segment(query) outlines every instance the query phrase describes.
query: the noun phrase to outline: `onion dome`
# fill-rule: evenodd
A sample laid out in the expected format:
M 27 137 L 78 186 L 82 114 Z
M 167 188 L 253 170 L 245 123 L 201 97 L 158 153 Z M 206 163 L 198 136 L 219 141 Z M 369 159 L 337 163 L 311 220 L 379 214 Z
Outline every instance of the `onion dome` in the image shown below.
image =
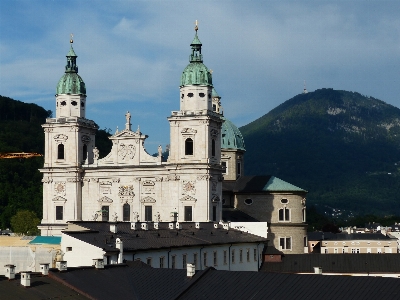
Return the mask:
M 241 133 L 237 127 L 230 121 L 224 117 L 222 115 L 220 119 L 224 120 L 221 131 L 222 136 L 221 137 L 221 149 L 232 149 L 246 151 L 245 149 L 245 145 L 243 137 Z
M 201 48 L 202 44 L 199 39 L 197 35 L 197 31 L 198 29 L 196 24 L 196 33 L 194 38 L 191 44 L 192 52 L 189 58 L 190 63 L 184 70 L 181 77 L 181 82 L 180 86 L 193 85 L 207 85 L 212 86 L 212 75 L 210 71 L 203 63 L 203 58 L 201 52 Z
M 76 65 L 76 61 L 77 55 L 76 55 L 72 46 L 73 41 L 72 38 L 70 42 L 71 44 L 70 49 L 67 55 L 67 64 L 65 67 L 65 73 L 58 82 L 56 90 L 56 94 L 71 94 L 86 95 L 86 89 L 85 84 L 82 78 L 78 74 L 78 66 Z

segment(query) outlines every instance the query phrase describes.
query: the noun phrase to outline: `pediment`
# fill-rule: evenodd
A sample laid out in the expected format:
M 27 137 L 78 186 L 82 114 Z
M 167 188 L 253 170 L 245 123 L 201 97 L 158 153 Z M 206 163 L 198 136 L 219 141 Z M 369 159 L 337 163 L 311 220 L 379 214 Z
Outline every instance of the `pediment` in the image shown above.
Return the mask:
M 68 200 L 60 196 L 58 196 L 54 198 L 53 197 L 52 201 L 65 202 Z
M 141 199 L 141 202 L 144 203 L 154 203 L 157 201 L 153 198 L 148 196 L 146 197 Z
M 195 202 L 198 200 L 188 195 L 186 195 L 186 196 L 180 199 L 180 201 L 186 201 L 184 202 L 191 201 Z
M 114 135 L 114 137 L 134 137 L 139 138 L 141 136 L 140 133 L 134 132 L 135 131 L 126 130 L 126 129 Z
M 112 199 L 106 196 L 103 197 L 98 200 L 98 202 L 102 202 L 111 203 L 114 201 Z

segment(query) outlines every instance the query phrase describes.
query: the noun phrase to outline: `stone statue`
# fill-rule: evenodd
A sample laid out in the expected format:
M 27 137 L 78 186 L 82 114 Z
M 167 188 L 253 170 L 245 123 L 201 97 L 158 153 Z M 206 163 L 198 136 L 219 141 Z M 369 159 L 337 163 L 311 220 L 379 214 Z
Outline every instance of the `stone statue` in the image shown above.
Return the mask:
M 96 161 L 99 157 L 99 151 L 97 147 L 96 146 L 93 150 L 94 158 Z
M 158 157 L 162 157 L 162 147 L 160 144 L 158 147 Z
M 126 128 L 124 129 L 129 130 L 131 130 L 131 125 L 130 121 L 131 119 L 131 115 L 128 110 L 125 116 L 126 118 Z

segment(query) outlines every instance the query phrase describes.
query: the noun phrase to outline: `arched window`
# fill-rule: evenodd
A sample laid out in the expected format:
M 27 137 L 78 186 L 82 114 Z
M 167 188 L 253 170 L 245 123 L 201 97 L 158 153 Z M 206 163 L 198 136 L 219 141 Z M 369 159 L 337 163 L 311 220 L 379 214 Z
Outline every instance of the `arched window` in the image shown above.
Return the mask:
M 130 221 L 130 205 L 127 203 L 126 202 L 123 206 L 123 221 Z
M 83 146 L 83 160 L 84 162 L 87 158 L 87 146 L 85 143 Z
M 193 140 L 191 138 L 187 138 L 185 141 L 185 155 L 193 155 Z
M 63 144 L 59 144 L 58 147 L 58 151 L 57 158 L 60 159 L 64 159 L 64 146 Z
M 216 140 L 212 139 L 212 155 L 214 158 L 216 150 L 215 147 L 216 149 L 215 145 L 215 141 Z
M 289 209 L 285 207 L 280 209 L 279 210 L 279 221 L 290 221 L 290 209 Z

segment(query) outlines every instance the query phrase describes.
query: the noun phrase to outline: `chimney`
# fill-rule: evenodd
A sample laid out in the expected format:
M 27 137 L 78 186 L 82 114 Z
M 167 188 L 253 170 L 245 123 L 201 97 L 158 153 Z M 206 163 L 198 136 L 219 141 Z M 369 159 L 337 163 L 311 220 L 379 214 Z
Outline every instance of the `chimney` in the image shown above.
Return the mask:
M 5 275 L 9 280 L 14 279 L 15 279 L 15 270 L 16 266 L 11 264 L 7 264 L 6 266 L 5 264 L 6 269 L 6 273 Z
M 110 232 L 114 233 L 118 233 L 117 223 L 110 223 Z
M 48 275 L 49 267 L 49 263 L 41 263 L 39 264 L 40 266 L 40 272 L 44 275 Z
M 144 230 L 148 230 L 148 223 L 141 223 L 141 229 Z
M 195 274 L 195 265 L 193 264 L 188 263 L 187 266 L 187 277 L 191 277 L 190 278 L 194 276 Z
M 60 271 L 66 271 L 67 269 L 67 261 L 56 261 L 56 268 Z
M 93 261 L 93 265 L 94 265 L 96 269 L 104 269 L 104 260 L 103 258 L 100 258 L 96 259 L 91 260 Z
M 31 282 L 31 272 L 29 271 L 23 271 L 25 272 L 21 272 L 21 277 L 20 281 L 22 286 L 29 287 Z
M 314 267 L 314 274 L 318 274 L 322 275 L 322 267 Z
M 131 228 L 132 230 L 136 230 L 137 229 L 136 222 L 131 222 Z

